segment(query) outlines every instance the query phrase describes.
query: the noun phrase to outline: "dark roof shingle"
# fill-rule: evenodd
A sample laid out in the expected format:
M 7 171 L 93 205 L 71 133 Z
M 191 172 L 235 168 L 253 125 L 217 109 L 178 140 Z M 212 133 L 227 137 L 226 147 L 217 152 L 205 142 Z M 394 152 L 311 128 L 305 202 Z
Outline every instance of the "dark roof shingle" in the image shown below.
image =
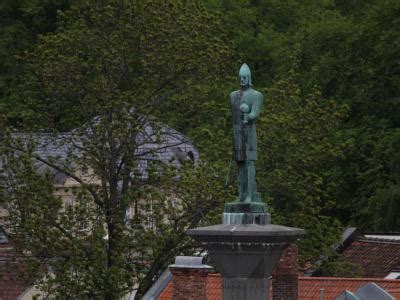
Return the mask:
M 354 241 L 340 254 L 339 258 L 344 261 L 359 265 L 362 268 L 364 277 L 372 277 L 383 278 L 389 274 L 394 269 L 400 267 L 400 241 L 396 240 L 378 239 L 361 237 Z

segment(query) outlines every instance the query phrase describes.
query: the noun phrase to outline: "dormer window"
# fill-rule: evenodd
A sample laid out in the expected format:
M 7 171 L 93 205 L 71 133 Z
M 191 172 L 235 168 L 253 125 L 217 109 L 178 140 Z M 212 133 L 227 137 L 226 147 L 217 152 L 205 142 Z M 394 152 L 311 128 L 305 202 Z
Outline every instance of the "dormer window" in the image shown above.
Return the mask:
M 8 238 L 4 230 L 0 227 L 0 244 L 7 244 L 9 242 L 8 239 Z

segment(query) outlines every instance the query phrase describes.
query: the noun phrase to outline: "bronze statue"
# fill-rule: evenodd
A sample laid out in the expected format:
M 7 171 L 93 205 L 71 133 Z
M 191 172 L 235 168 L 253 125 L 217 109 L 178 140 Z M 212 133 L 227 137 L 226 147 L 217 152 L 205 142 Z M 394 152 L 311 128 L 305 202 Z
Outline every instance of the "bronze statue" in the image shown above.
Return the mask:
M 244 63 L 241 67 L 239 73 L 240 90 L 235 91 L 230 94 L 230 104 L 232 113 L 233 125 L 233 140 L 232 159 L 237 162 L 238 170 L 238 177 L 237 175 L 239 193 L 238 200 L 241 202 L 260 202 L 261 200 L 256 188 L 255 173 L 255 168 L 254 161 L 257 160 L 257 139 L 255 122 L 259 116 L 263 100 L 263 95 L 252 88 L 251 77 L 251 73 L 248 65 Z

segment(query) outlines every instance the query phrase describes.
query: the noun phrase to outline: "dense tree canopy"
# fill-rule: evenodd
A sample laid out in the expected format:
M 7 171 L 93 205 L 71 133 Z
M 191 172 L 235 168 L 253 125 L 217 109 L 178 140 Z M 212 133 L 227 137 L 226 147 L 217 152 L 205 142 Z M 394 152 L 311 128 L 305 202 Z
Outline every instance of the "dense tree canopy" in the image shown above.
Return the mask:
M 275 214 L 275 218 L 280 218 L 282 223 L 296 227 L 305 228 L 308 236 L 301 241 L 303 248 L 303 259 L 316 259 L 323 253 L 328 253 L 331 245 L 335 243 L 340 235 L 342 229 L 334 213 L 335 203 L 335 191 L 337 182 L 338 170 L 337 164 L 342 157 L 347 145 L 337 133 L 338 127 L 348 111 L 346 107 L 338 105 L 335 101 L 322 98 L 320 92 L 317 88 L 309 94 L 302 95 L 302 90 L 298 84 L 299 78 L 296 66 L 285 77 L 266 90 L 268 102 L 260 123 L 260 148 L 263 149 L 259 166 L 258 177 L 260 185 L 264 190 L 264 194 L 269 195 Z
M 16 86 L 23 81 L 23 74 L 26 68 L 26 63 L 20 59 L 25 53 L 31 51 L 37 42 L 39 35 L 54 31 L 56 27 L 57 12 L 68 8 L 71 2 L 67 0 L 57 0 L 47 1 L 43 0 L 33 1 L 20 0 L 16 1 L 12 0 L 5 0 L 0 3 L 0 93 L 1 100 L 0 105 L 0 113 L 2 117 L 7 118 L 9 123 L 15 125 L 20 124 L 21 120 L 29 116 L 31 112 L 25 108 L 25 100 L 15 94 Z
M 333 99 L 338 105 L 346 104 L 349 109 L 347 116 L 334 131 L 345 141 L 347 147 L 341 160 L 336 162 L 336 189 L 334 197 L 337 218 L 345 225 L 357 226 L 365 230 L 385 230 L 377 224 L 383 224 L 388 208 L 387 201 L 379 201 L 382 188 L 393 185 L 394 179 L 391 169 L 392 154 L 398 151 L 396 145 L 399 109 L 399 46 L 399 24 L 397 16 L 400 9 L 399 1 L 296 1 L 274 1 L 229 0 L 225 1 L 208 1 L 211 9 L 221 9 L 228 30 L 229 38 L 233 41 L 235 50 L 245 62 L 249 62 L 254 69 L 254 80 L 257 86 L 268 87 L 283 79 L 292 66 L 292 61 L 289 57 L 295 54 L 299 59 L 298 80 L 302 93 L 310 93 L 318 85 L 323 99 Z M 370 210 L 373 202 L 381 202 L 381 210 L 374 212 L 372 218 Z M 268 111 L 268 97 L 264 108 Z M 399 231 L 394 226 L 391 231 Z

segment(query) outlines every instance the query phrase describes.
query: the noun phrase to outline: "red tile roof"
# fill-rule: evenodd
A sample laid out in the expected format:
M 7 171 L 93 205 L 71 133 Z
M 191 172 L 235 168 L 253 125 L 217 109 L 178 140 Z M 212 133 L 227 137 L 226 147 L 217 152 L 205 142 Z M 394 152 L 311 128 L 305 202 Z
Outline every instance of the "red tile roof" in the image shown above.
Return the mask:
M 363 277 L 379 277 L 383 278 L 389 274 L 394 269 L 400 267 L 400 240 L 387 240 L 371 238 L 360 237 L 349 245 L 340 255 L 340 259 L 349 262 L 360 265 L 363 271 Z
M 333 300 L 345 290 L 348 290 L 354 292 L 363 285 L 369 282 L 373 282 L 375 283 L 384 289 L 394 297 L 400 300 L 400 280 L 388 280 L 377 278 L 344 278 L 322 277 L 299 277 L 298 288 L 298 300 L 319 300 L 320 298 L 321 289 L 324 289 L 324 300 Z M 222 299 L 221 282 L 220 274 L 209 274 L 207 278 L 207 300 L 218 300 Z M 158 297 L 158 300 L 172 300 L 172 292 L 173 287 L 171 281 Z
M 345 278 L 323 277 L 299 277 L 299 295 L 298 300 L 319 300 L 320 298 L 321 289 L 324 289 L 324 300 L 333 300 L 345 290 L 355 292 L 363 285 L 369 282 L 374 282 L 393 296 L 399 299 L 400 295 L 400 280 L 388 280 L 377 278 Z

